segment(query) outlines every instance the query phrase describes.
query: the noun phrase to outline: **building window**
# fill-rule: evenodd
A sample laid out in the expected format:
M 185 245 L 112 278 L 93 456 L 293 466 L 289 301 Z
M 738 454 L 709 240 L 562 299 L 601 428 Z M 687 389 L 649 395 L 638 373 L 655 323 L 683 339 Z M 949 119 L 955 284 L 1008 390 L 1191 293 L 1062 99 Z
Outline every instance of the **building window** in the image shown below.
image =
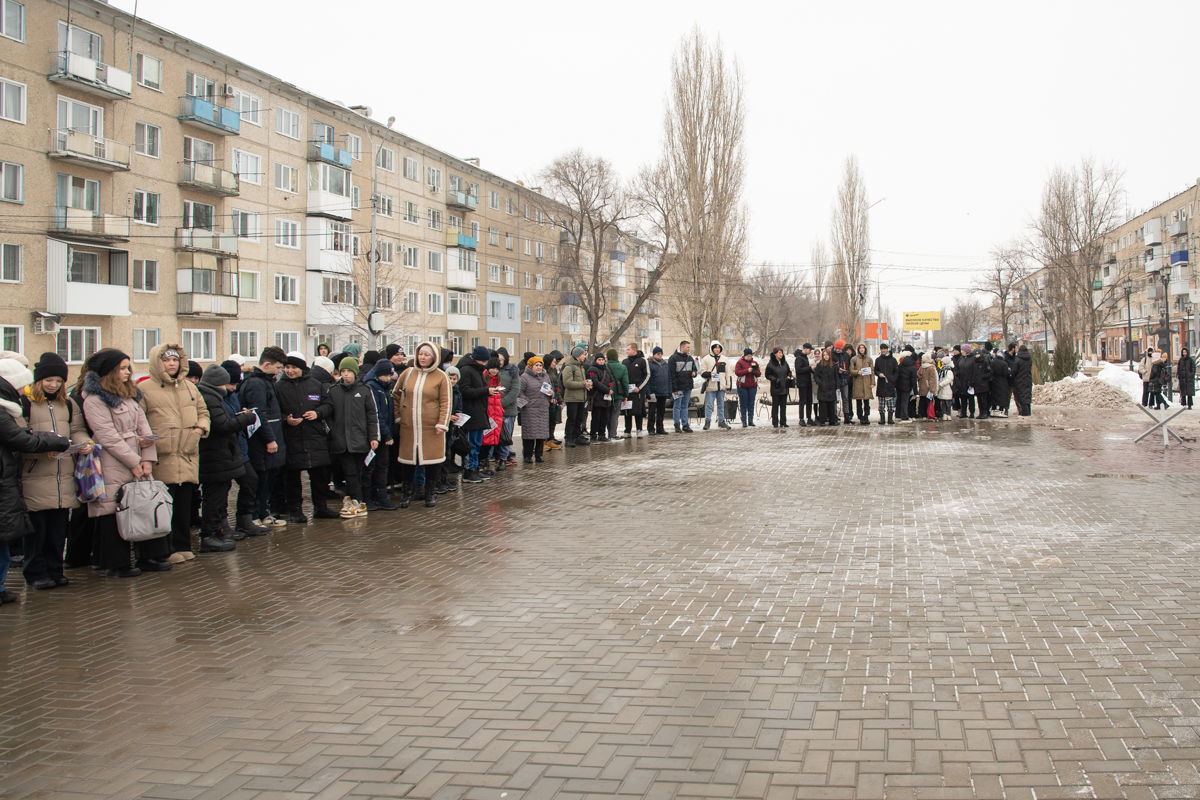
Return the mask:
M 148 192 L 141 190 L 134 191 L 133 219 L 138 222 L 150 225 L 158 225 L 159 217 L 160 194 Z
M 25 5 L 14 0 L 2 0 L 2 13 L 0 13 L 0 35 L 12 39 L 23 42 L 25 38 Z
M 255 271 L 239 270 L 238 274 L 239 300 L 255 301 L 259 301 L 259 273 Z
M 443 313 L 443 306 L 444 298 L 441 292 L 430 292 L 428 295 L 428 313 L 439 315 Z
M 419 222 L 419 211 L 418 206 L 415 202 L 409 201 L 404 201 L 404 207 L 403 220 L 409 223 L 418 224 Z
M 25 103 L 26 89 L 25 85 L 6 80 L 0 78 L 0 119 L 21 123 L 25 123 L 26 101 Z
M 526 303 L 523 310 L 523 322 L 532 322 L 532 307 Z
M 350 171 L 327 164 L 320 164 L 314 163 L 309 165 L 309 190 L 320 189 L 342 197 L 350 198 L 351 187 Z
M 355 185 L 351 185 L 351 208 L 355 210 L 361 209 L 361 195 L 360 188 Z
M 6 162 L 0 162 L 0 200 L 17 203 L 23 203 L 23 169 L 22 165 Z
M 507 319 L 512 320 L 516 320 L 516 303 L 507 303 Z
M 68 272 L 68 278 L 69 282 L 93 283 L 99 283 L 98 255 L 96 253 L 71 250 Z
M 524 288 L 528 289 L 531 288 L 531 274 L 526 270 L 523 274 Z
M 478 316 L 478 297 L 476 294 L 454 291 L 448 291 L 448 313 L 453 314 L 460 314 L 474 316 Z
M 327 234 L 326 246 L 324 249 L 348 254 L 352 253 L 352 229 L 350 223 L 338 222 L 330 222 Z
M 536 321 L 540 324 L 545 323 L 546 320 L 545 315 L 545 309 L 542 305 L 536 308 Z
M 23 334 L 24 326 L 15 325 L 0 326 L 0 345 L 6 350 L 14 352 L 23 352 Z
M 402 310 L 405 312 L 414 313 L 420 311 L 420 296 L 418 291 L 407 290 L 404 294 Z
M 215 361 L 215 347 L 216 331 L 212 329 L 185 329 L 181 331 L 182 339 L 182 345 L 191 360 L 200 361 Z
M 22 281 L 22 246 L 15 244 L 2 244 L 0 248 L 0 282 L 8 282 L 17 283 Z
M 376 159 L 376 166 L 388 172 L 394 172 L 394 162 L 395 154 L 393 150 L 385 147 L 379 147 Z
M 300 136 L 300 114 L 290 111 L 281 107 L 276 107 L 276 132 L 289 138 L 299 140 Z
M 240 181 L 255 185 L 261 185 L 262 179 L 262 161 L 260 156 L 241 150 L 233 149 L 233 172 L 238 175 Z
M 491 210 L 499 210 L 500 206 L 500 197 L 498 192 L 490 190 L 488 192 L 488 205 Z
M 440 169 L 432 167 L 427 167 L 427 183 L 430 189 L 435 192 L 440 191 L 442 180 L 442 173 Z
M 378 244 L 379 256 L 379 262 L 386 264 L 392 264 L 394 255 L 394 246 L 392 242 L 384 240 L 380 240 Z
M 531 255 L 531 240 L 527 238 L 524 241 L 524 255 Z
M 505 197 L 505 210 L 507 215 L 513 215 L 513 202 L 511 197 Z
M 499 246 L 499 230 L 495 228 L 488 228 L 488 244 L 491 246 Z
M 257 331 L 239 331 L 235 330 L 230 332 L 230 355 L 236 354 L 250 358 L 255 358 L 259 356 L 259 343 Z
M 443 252 L 431 250 L 428 253 L 428 267 L 430 271 L 439 272 L 443 272 Z
M 299 348 L 299 332 L 293 331 L 276 331 L 274 335 L 274 340 L 275 346 L 280 348 L 287 352 L 297 351 Z
M 418 248 L 414 246 L 402 245 L 403 265 L 405 267 L 415 269 L 419 267 L 419 255 Z
M 257 126 L 261 126 L 261 98 L 240 90 L 235 90 L 233 107 L 238 111 L 241 120 Z
M 322 302 L 326 304 L 345 305 L 358 305 L 357 294 L 353 281 L 347 278 L 331 277 L 322 278 L 323 286 Z
M 459 355 L 463 353 L 463 337 L 455 335 L 457 336 L 451 336 L 449 340 L 449 348 L 455 355 Z
M 276 162 L 275 167 L 275 188 L 290 193 L 297 193 L 298 189 L 298 169 Z
M 276 229 L 275 242 L 277 246 L 292 249 L 300 249 L 299 238 L 299 223 L 293 221 L 282 219 L 276 219 Z
M 540 242 L 536 242 L 535 251 L 535 255 L 540 261 L 544 256 L 544 243 L 539 241 Z
M 137 291 L 158 292 L 158 262 L 155 260 L 135 259 L 133 263 L 133 279 L 132 288 Z
M 137 121 L 135 125 L 135 153 L 159 159 L 161 144 L 161 129 L 157 126 Z
M 489 349 L 493 350 L 497 350 L 501 346 L 499 337 L 489 337 Z
M 378 210 L 380 214 L 388 218 L 393 217 L 394 211 L 394 198 L 387 195 L 380 195 L 378 198 Z
M 193 201 L 184 201 L 183 228 L 212 230 L 215 220 L 215 206 Z
M 427 210 L 428 216 L 428 228 L 436 230 L 442 230 L 442 211 L 431 208 Z
M 162 63 L 159 59 L 140 53 L 136 57 L 136 64 L 137 82 L 142 86 L 157 91 L 162 91 L 163 74 Z
M 535 276 L 535 289 L 539 291 L 543 291 L 544 287 L 543 275 L 539 274 Z
M 60 327 L 57 338 L 57 354 L 70 364 L 77 364 L 82 363 L 91 355 L 99 349 L 100 337 L 100 327 Z
M 500 264 L 488 264 L 488 280 L 491 282 L 496 283 L 500 282 Z
M 510 266 L 504 265 L 502 269 L 504 274 L 504 283 L 509 286 L 514 286 L 514 271 Z
M 499 319 L 501 314 L 501 301 L 489 301 L 489 317 L 495 319 Z
M 277 303 L 298 303 L 297 280 L 295 277 L 283 275 L 276 275 L 274 279 L 274 298 Z
M 513 250 L 513 237 L 511 233 L 505 232 L 505 248 L 509 250 Z
M 151 349 L 160 343 L 160 329 L 134 328 L 133 334 L 132 362 L 148 363 Z
M 394 306 L 395 289 L 389 287 L 376 287 L 376 308 L 382 310 L 392 310 Z
M 347 134 L 347 150 L 351 155 L 354 160 L 361 160 L 362 156 L 362 141 L 361 137 L 351 134 Z
M 416 181 L 420 181 L 420 168 L 417 160 L 409 157 L 403 157 L 403 176 L 408 179 Z
M 259 214 L 243 211 L 233 210 L 231 215 L 232 225 L 232 231 L 238 238 L 257 242 L 260 234 Z

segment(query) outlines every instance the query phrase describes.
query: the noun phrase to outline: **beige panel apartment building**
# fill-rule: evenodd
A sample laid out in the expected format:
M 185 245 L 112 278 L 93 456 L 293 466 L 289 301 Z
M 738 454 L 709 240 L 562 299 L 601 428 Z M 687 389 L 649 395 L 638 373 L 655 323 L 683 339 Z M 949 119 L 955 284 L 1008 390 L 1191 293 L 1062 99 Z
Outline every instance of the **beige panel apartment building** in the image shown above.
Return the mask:
M 98 347 L 119 346 L 141 363 L 155 342 L 180 339 L 196 361 L 220 360 L 235 352 L 254 357 L 268 343 L 313 354 L 318 343 L 367 342 L 371 262 L 375 262 L 379 345 L 398 340 L 409 350 L 429 338 L 460 353 L 479 343 L 520 353 L 561 347 L 576 334 L 562 321 L 562 295 L 557 286 L 559 231 L 537 192 L 423 144 L 371 119 L 371 109 L 335 104 L 96 0 L 65 0 L 0 0 L 0 91 L 4 91 L 0 123 L 0 208 L 7 216 L 0 237 L 0 333 L 3 346 L 33 355 L 55 349 L 74 364 Z M 370 234 L 373 210 L 377 231 L 374 249 Z

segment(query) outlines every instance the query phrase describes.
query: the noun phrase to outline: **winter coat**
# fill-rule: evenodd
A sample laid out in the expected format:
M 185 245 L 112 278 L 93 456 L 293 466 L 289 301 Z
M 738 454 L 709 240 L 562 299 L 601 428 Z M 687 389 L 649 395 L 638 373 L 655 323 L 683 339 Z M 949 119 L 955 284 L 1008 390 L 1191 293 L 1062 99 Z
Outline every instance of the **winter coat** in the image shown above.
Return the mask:
M 1149 374 L 1149 383 L 1151 392 L 1160 392 L 1163 390 L 1164 378 L 1164 368 L 1166 365 L 1164 361 L 1159 360 L 1154 362 L 1151 366 Z
M 232 417 L 236 417 L 244 406 L 237 391 L 226 394 L 222 401 L 222 404 L 228 414 Z M 245 434 L 245 428 L 241 428 L 238 433 L 238 441 L 240 454 L 243 462 L 249 462 L 249 446 Z
M 105 485 L 106 499 L 93 501 L 88 504 L 89 517 L 98 517 L 115 513 L 117 492 L 121 486 L 134 480 L 132 470 L 144 461 L 154 462 L 157 458 L 155 443 L 145 448 L 140 447 L 139 438 L 153 434 L 140 403 L 141 395 L 140 389 L 135 399 L 123 398 L 102 389 L 98 373 L 90 372 L 85 375 L 83 389 L 83 410 L 95 442 L 101 445 L 101 464 Z
M 628 371 L 624 365 L 614 360 L 610 360 L 605 364 L 614 377 L 614 402 L 619 403 L 623 401 L 629 394 L 629 382 Z
M 329 392 L 329 400 L 332 406 L 331 428 L 329 452 L 333 454 L 349 453 L 364 454 L 371 450 L 370 441 L 380 441 L 380 432 L 375 404 L 371 391 L 358 379 L 348 385 L 342 382 L 335 383 Z
M 424 368 L 415 365 L 396 378 L 393 397 L 398 426 L 397 461 L 409 465 L 443 463 L 446 458 L 446 435 L 452 414 L 452 400 L 449 381 L 445 373 L 435 366 Z
M 615 378 L 607 364 L 602 366 L 592 363 L 587 369 L 587 377 L 592 380 L 591 399 L 593 408 L 609 408 L 615 400 L 608 395 L 615 395 L 616 387 Z
M 487 402 L 487 419 L 496 424 L 491 430 L 484 435 L 482 444 L 486 446 L 495 446 L 499 445 L 504 419 L 503 401 L 500 394 L 489 395 Z M 483 377 L 487 383 L 488 388 L 501 387 L 501 382 L 499 375 L 493 376 L 485 372 Z
M 19 393 L 7 380 L 0 378 L 0 527 L 0 539 L 18 538 L 32 532 L 22 485 L 22 455 L 64 451 L 71 443 L 67 437 L 51 431 L 30 430 L 26 427 Z
M 137 384 L 142 396 L 141 404 L 154 435 L 165 437 L 155 443 L 158 461 L 153 470 L 154 478 L 166 484 L 199 483 L 199 442 L 208 432 L 210 424 L 207 407 L 196 386 L 185 379 L 188 361 L 186 353 L 178 344 L 160 344 L 151 349 L 149 356 L 149 377 Z M 181 365 L 176 378 L 172 378 L 165 373 L 160 355 L 167 350 L 178 351 Z
M 938 378 L 936 369 L 930 360 L 928 363 L 923 361 L 922 366 L 918 369 L 917 376 L 917 395 L 920 397 L 926 397 L 931 394 L 936 395 L 938 384 Z
M 651 375 L 647 359 L 640 353 L 634 356 L 629 356 L 621 362 L 627 372 L 629 391 L 629 396 L 632 400 L 631 412 L 636 416 L 641 416 L 645 414 L 645 404 L 648 385 Z
M 759 365 L 755 359 L 751 356 L 744 356 L 735 363 L 734 372 L 738 388 L 745 388 L 750 389 L 757 388 L 758 384 L 758 379 L 762 373 Z M 799 376 L 799 365 L 797 368 L 797 379 Z
M 74 459 L 70 457 L 54 459 L 45 454 L 25 454 L 22 460 L 22 486 L 27 508 L 30 512 L 57 509 L 74 509 L 80 506 L 74 476 Z M 25 425 L 32 432 L 52 432 L 69 437 L 72 444 L 83 444 L 90 441 L 80 409 L 73 399 L 33 402 L 27 386 L 21 397 Z
M 974 387 L 976 395 L 987 394 L 990 390 L 992 376 L 991 367 L 991 358 L 981 352 L 972 356 L 974 371 L 972 377 L 972 382 L 970 385 Z
M 287 462 L 288 452 L 281 410 L 276 390 L 277 383 L 274 377 L 266 374 L 256 367 L 251 374 L 244 379 L 239 390 L 243 405 L 248 409 L 256 411 L 261 424 L 252 436 L 247 437 L 250 464 L 258 473 L 283 468 Z M 266 447 L 273 441 L 279 446 L 275 453 L 268 453 Z
M 1195 392 L 1195 386 L 1196 364 L 1194 359 L 1189 355 L 1181 357 L 1177 365 L 1176 369 L 1179 393 L 1183 396 L 1188 397 L 1194 396 Z
M 785 359 L 776 360 L 772 355 L 768 360 L 765 370 L 765 377 L 770 385 L 770 393 L 772 397 L 786 396 L 788 392 L 789 382 L 792 376 L 792 371 Z
M 230 416 L 223 403 L 227 393 L 225 389 L 201 383 L 197 387 L 207 407 L 210 421 L 209 435 L 199 443 L 199 481 L 203 483 L 229 481 L 246 474 L 238 442 L 238 433 L 254 421 L 252 412 Z
M 500 385 L 504 390 L 501 396 L 504 415 L 508 417 L 514 417 L 518 414 L 517 401 L 520 391 L 520 375 L 515 366 L 510 365 L 499 370 Z
M 392 383 L 385 383 L 378 378 L 373 369 L 364 381 L 365 386 L 371 391 L 375 403 L 382 442 L 394 441 L 397 432 L 395 408 L 393 394 L 397 379 L 393 377 Z
M 813 396 L 813 368 L 812 363 L 802 350 L 797 349 L 794 355 L 794 383 L 798 392 L 798 401 L 802 404 L 811 403 Z
M 567 355 L 560 373 L 563 389 L 564 403 L 577 403 L 588 402 L 588 391 L 586 387 L 587 367 L 580 359 Z
M 1031 406 L 1033 379 L 1033 362 L 1029 351 L 1018 351 L 1013 367 L 1011 378 L 1014 398 L 1018 404 L 1025 406 Z
M 488 402 L 489 396 L 483 366 L 472 359 L 469 353 L 459 361 L 457 367 L 460 372 L 460 379 L 457 387 L 462 399 L 462 412 L 471 418 L 461 427 L 463 431 L 484 430 L 488 429 Z
M 968 388 L 974 386 L 975 380 L 976 362 L 973 354 L 969 356 L 961 356 L 956 363 L 954 392 L 960 395 L 964 395 L 968 393 Z
M 327 371 L 323 368 L 319 366 L 311 366 L 308 373 L 321 384 L 326 391 L 336 382 L 335 378 Z
M 951 361 L 947 360 L 940 363 L 940 367 L 938 371 L 938 386 L 936 394 L 938 399 L 947 400 L 953 399 L 954 368 Z
M 868 354 L 860 355 L 856 353 L 851 358 L 849 367 L 851 378 L 851 398 L 857 400 L 871 400 L 874 396 L 872 389 L 875 381 L 873 373 L 875 364 Z M 871 370 L 866 376 L 859 373 L 864 369 Z
M 329 433 L 334 411 L 329 392 L 308 372 L 302 371 L 301 375 L 294 379 L 283 377 L 274 384 L 281 417 L 283 435 L 287 445 L 287 469 L 292 470 L 304 470 L 325 466 L 331 463 Z M 316 420 L 302 420 L 298 425 L 291 425 L 286 421 L 289 416 L 300 419 L 309 410 L 316 412 Z
M 911 353 L 907 353 L 899 362 L 896 375 L 896 389 L 897 393 L 912 393 L 917 387 L 917 368 L 915 364 L 915 356 Z
M 989 394 L 990 402 L 994 402 L 998 405 L 1007 404 L 1009 388 L 1009 366 L 1007 361 L 1002 357 L 998 355 L 992 357 L 991 366 L 991 376 Z
M 850 363 L 852 354 L 849 348 L 843 348 L 842 353 L 833 353 L 833 364 L 837 367 L 840 381 L 844 384 L 849 384 L 850 376 Z
M 898 361 L 889 353 L 880 354 L 874 361 L 874 373 L 876 377 L 876 396 L 883 398 L 894 397 L 896 390 L 896 381 L 898 370 Z
M 536 440 L 549 438 L 549 425 L 550 397 L 542 391 L 542 386 L 548 382 L 548 377 L 543 370 L 543 375 L 538 376 L 528 367 L 521 377 L 520 399 L 523 403 L 521 410 L 521 435 L 523 439 Z
M 698 373 L 696 360 L 690 355 L 684 354 L 680 351 L 675 351 L 667 361 L 669 373 L 671 377 L 671 391 L 691 391 L 694 387 L 694 379 Z
M 650 372 L 650 379 L 645 389 L 647 397 L 652 395 L 657 399 L 665 398 L 671 394 L 671 380 L 669 364 L 665 361 L 660 362 L 653 358 L 647 359 Z
M 813 371 L 813 379 L 817 387 L 817 398 L 819 402 L 837 402 L 837 392 L 840 386 L 840 377 L 836 364 L 828 364 L 820 363 Z
M 719 357 L 710 352 L 699 361 L 700 376 L 705 380 L 703 387 L 704 392 L 713 391 L 729 391 L 733 389 L 733 374 L 726 363 Z

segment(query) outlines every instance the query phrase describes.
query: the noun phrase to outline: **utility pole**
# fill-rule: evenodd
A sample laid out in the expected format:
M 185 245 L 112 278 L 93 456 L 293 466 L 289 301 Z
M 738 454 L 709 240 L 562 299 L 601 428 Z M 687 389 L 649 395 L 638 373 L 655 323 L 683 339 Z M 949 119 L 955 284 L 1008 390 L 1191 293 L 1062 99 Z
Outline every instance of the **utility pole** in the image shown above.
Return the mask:
M 377 337 L 384 327 L 377 305 L 377 268 L 379 256 L 377 238 L 377 217 L 379 201 L 378 184 L 378 162 L 383 140 L 377 146 L 368 131 L 368 137 L 371 143 L 373 156 L 372 169 L 370 248 L 368 254 L 370 282 L 367 323 L 370 350 L 377 350 Z M 388 118 L 387 126 L 390 130 L 395 121 L 395 116 Z

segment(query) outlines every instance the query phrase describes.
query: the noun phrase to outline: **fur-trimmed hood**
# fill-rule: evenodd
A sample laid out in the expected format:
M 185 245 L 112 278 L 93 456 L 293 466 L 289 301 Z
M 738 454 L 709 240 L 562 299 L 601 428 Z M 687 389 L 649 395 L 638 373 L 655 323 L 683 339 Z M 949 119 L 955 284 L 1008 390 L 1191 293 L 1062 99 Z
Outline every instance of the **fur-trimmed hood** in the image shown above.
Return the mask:
M 94 395 L 99 397 L 112 408 L 118 408 L 124 399 L 118 395 L 112 393 L 102 388 L 99 375 L 94 372 L 89 372 L 84 375 L 83 391 L 84 395 Z M 133 400 L 140 403 L 142 399 L 142 391 L 135 388 L 135 396 Z

